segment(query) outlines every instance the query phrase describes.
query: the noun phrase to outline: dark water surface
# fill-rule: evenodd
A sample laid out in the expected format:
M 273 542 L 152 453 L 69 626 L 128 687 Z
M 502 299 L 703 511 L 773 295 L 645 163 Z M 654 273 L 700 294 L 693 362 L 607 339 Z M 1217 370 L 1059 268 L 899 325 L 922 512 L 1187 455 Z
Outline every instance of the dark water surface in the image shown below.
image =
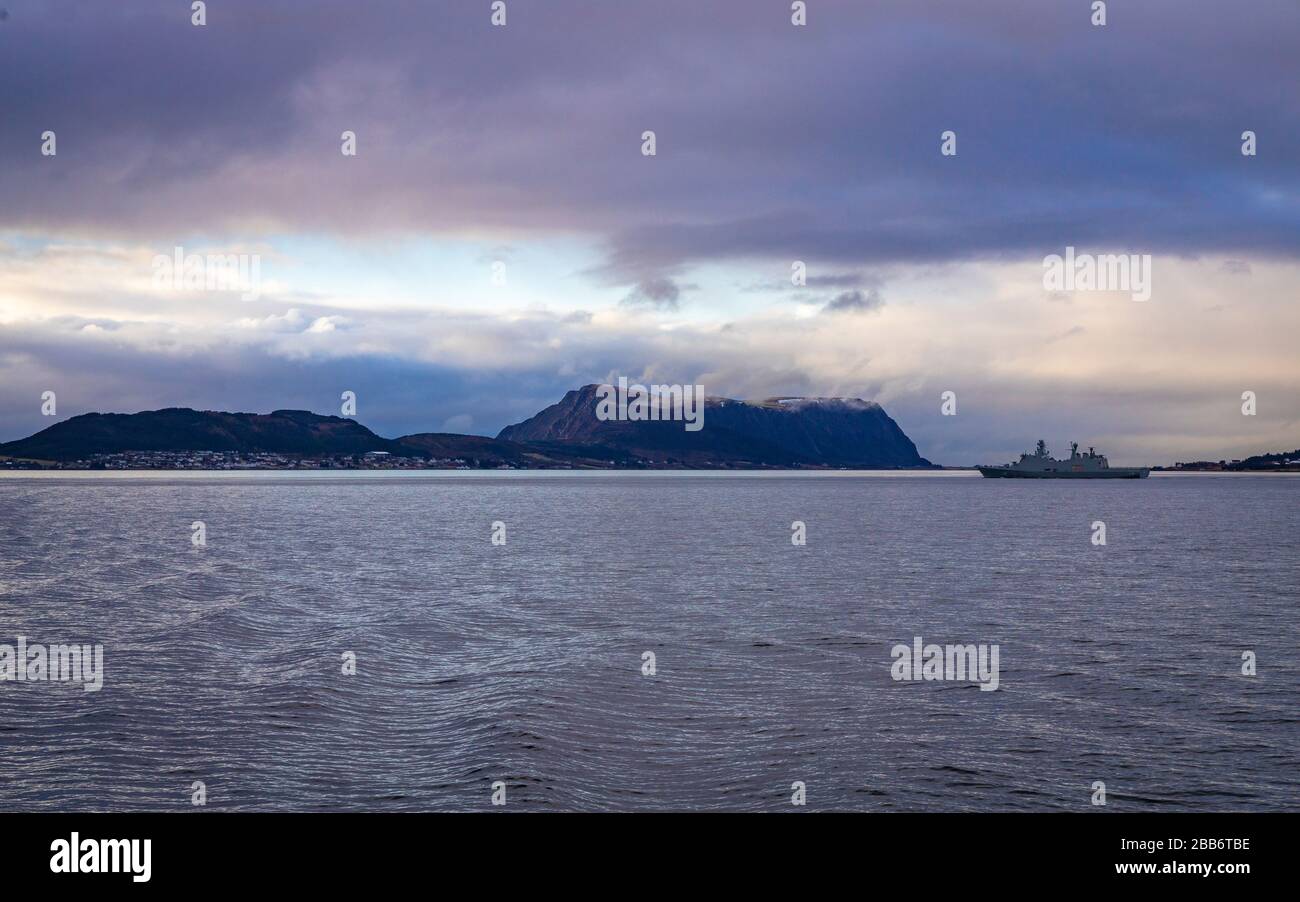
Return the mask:
M 1300 796 L 1300 555 L 1300 478 L 1178 475 L 1135 482 L 989 481 L 958 474 L 473 473 L 442 474 L 92 474 L 0 477 L 0 643 L 103 643 L 103 691 L 56 683 L 0 683 L 0 810 L 190 810 L 191 783 L 206 783 L 209 809 L 488 810 L 495 780 L 507 783 L 507 810 L 790 809 L 791 783 L 806 782 L 809 808 L 868 810 L 1295 810 Z M 893 682 L 890 647 L 918 635 L 937 643 L 998 643 L 1001 689 L 988 693 L 967 682 Z M 191 547 L 192 521 L 207 523 L 207 548 Z M 807 547 L 791 545 L 791 521 L 807 522 Z M 1107 784 L 1106 809 L 1089 804 L 1095 780 Z M 1241 675 L 1241 653 L 1256 652 L 1258 676 Z M 507 545 L 490 544 L 492 521 L 506 522 Z M 1092 521 L 1106 522 L 1108 545 L 1092 545 Z M 656 654 L 657 676 L 641 675 L 643 651 Z M 342 675 L 343 652 L 356 652 L 358 674 Z

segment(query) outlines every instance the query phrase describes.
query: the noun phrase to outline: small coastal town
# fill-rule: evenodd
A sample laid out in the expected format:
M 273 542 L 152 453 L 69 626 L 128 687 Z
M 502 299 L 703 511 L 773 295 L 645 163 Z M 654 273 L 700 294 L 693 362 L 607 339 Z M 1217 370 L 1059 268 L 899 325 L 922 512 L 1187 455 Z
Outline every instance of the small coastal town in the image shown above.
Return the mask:
M 1286 453 L 1265 454 L 1243 459 L 1211 461 L 1177 462 L 1171 467 L 1153 467 L 1152 471 L 1173 472 L 1300 472 L 1300 450 Z
M 98 454 L 85 459 L 58 461 L 43 461 L 0 458 L 0 470 L 317 470 L 330 469 L 401 470 L 446 469 L 480 469 L 476 461 L 458 458 L 448 459 L 401 456 L 382 451 L 366 452 L 362 454 L 309 457 L 276 453 L 197 451 L 130 451 L 108 454 Z M 511 466 L 502 464 L 492 469 L 516 469 Z

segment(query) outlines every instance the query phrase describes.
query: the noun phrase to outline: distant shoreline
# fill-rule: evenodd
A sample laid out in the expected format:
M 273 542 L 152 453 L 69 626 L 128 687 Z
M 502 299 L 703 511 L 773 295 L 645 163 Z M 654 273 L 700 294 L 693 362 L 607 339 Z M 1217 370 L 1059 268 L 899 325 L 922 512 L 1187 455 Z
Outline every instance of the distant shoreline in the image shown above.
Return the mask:
M 864 468 L 806 465 L 802 466 L 746 465 L 739 463 L 712 466 L 649 462 L 631 466 L 614 463 L 604 466 L 472 464 L 467 462 L 413 458 L 289 458 L 282 455 L 262 455 L 276 460 L 228 462 L 224 465 L 192 465 L 170 466 L 165 462 L 148 460 L 161 452 L 137 452 L 141 458 L 131 459 L 132 455 L 114 455 L 125 460 L 106 460 L 98 465 L 83 460 L 63 461 L 0 456 L 0 472 L 60 472 L 83 473 L 112 472 L 197 472 L 212 473 L 235 472 L 511 472 L 866 472 L 923 473 L 956 472 L 978 473 L 978 465 L 964 466 L 934 465 L 919 467 Z M 1156 465 L 1149 468 L 1152 474 L 1240 474 L 1263 475 L 1300 473 L 1300 465 L 1291 464 L 1242 466 L 1243 461 L 1212 465 L 1172 466 Z
M 978 466 L 952 466 L 934 465 L 918 467 L 865 468 L 808 465 L 794 466 L 729 464 L 719 465 L 647 462 L 630 466 L 612 461 L 607 465 L 518 465 L 419 458 L 348 456 L 321 458 L 294 458 L 279 454 L 247 455 L 247 459 L 229 460 L 217 465 L 207 461 L 175 466 L 177 455 L 165 452 L 132 452 L 126 454 L 108 455 L 100 462 L 81 460 L 63 461 L 0 456 L 0 472 L 58 472 L 81 473 L 116 472 L 200 472 L 204 473 L 253 472 L 290 473 L 299 472 L 609 472 L 815 472 L 978 473 Z M 1244 461 L 1213 464 L 1154 466 L 1149 467 L 1152 474 L 1240 474 L 1263 475 L 1300 473 L 1300 464 L 1244 465 Z
M 50 468 L 40 469 L 6 468 L 0 465 L 0 480 L 43 479 L 152 478 L 237 479 L 243 477 L 290 478 L 303 480 L 352 479 L 488 478 L 534 476 L 539 478 L 657 476 L 673 475 L 687 477 L 812 477 L 835 478 L 869 477 L 886 478 L 938 478 L 981 479 L 976 467 L 948 467 L 897 469 L 773 468 L 514 468 L 452 468 L 438 467 L 393 469 L 371 468 L 260 468 L 226 469 L 174 468 L 110 468 L 92 469 Z M 1300 477 L 1300 470 L 1262 471 L 1170 470 L 1152 470 L 1151 478 L 1182 477 Z

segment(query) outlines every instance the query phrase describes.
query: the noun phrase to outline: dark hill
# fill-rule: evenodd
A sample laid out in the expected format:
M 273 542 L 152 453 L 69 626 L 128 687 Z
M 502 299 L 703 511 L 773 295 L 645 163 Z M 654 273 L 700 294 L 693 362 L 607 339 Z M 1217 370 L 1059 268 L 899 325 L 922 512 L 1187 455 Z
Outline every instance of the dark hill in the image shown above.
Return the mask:
M 772 399 L 757 403 L 710 397 L 704 407 L 703 428 L 695 432 L 686 431 L 681 421 L 603 421 L 596 418 L 597 385 L 590 385 L 568 392 L 562 400 L 523 422 L 503 429 L 497 438 L 520 443 L 555 442 L 603 446 L 656 462 L 696 466 L 830 466 L 880 468 L 927 467 L 931 464 L 919 455 L 914 444 L 878 404 L 857 399 L 823 398 Z
M 170 408 L 133 414 L 83 414 L 58 423 L 24 439 L 0 445 L 0 455 L 51 460 L 78 460 L 101 454 L 129 451 L 200 451 L 261 452 L 308 456 L 386 451 L 402 454 L 413 453 L 397 443 L 378 436 L 354 420 L 293 410 L 278 410 L 268 414 L 198 411 L 187 408 Z

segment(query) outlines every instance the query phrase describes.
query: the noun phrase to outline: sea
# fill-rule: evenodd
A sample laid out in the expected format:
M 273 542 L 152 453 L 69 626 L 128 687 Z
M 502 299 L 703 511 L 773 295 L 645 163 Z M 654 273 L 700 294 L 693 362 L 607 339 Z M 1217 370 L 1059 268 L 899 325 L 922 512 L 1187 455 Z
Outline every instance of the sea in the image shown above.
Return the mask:
M 168 472 L 7 473 L 0 477 L 0 676 L 7 645 L 11 679 L 0 680 L 0 811 L 1092 811 L 1295 811 L 1300 805 L 1300 477 L 1178 473 L 1131 481 L 989 481 L 967 472 L 640 472 L 514 471 Z M 102 646 L 99 686 L 75 679 L 17 679 L 19 636 L 25 646 Z M 947 646 L 996 651 L 997 683 L 946 666 Z M 939 645 L 940 667 L 899 679 L 905 651 Z

